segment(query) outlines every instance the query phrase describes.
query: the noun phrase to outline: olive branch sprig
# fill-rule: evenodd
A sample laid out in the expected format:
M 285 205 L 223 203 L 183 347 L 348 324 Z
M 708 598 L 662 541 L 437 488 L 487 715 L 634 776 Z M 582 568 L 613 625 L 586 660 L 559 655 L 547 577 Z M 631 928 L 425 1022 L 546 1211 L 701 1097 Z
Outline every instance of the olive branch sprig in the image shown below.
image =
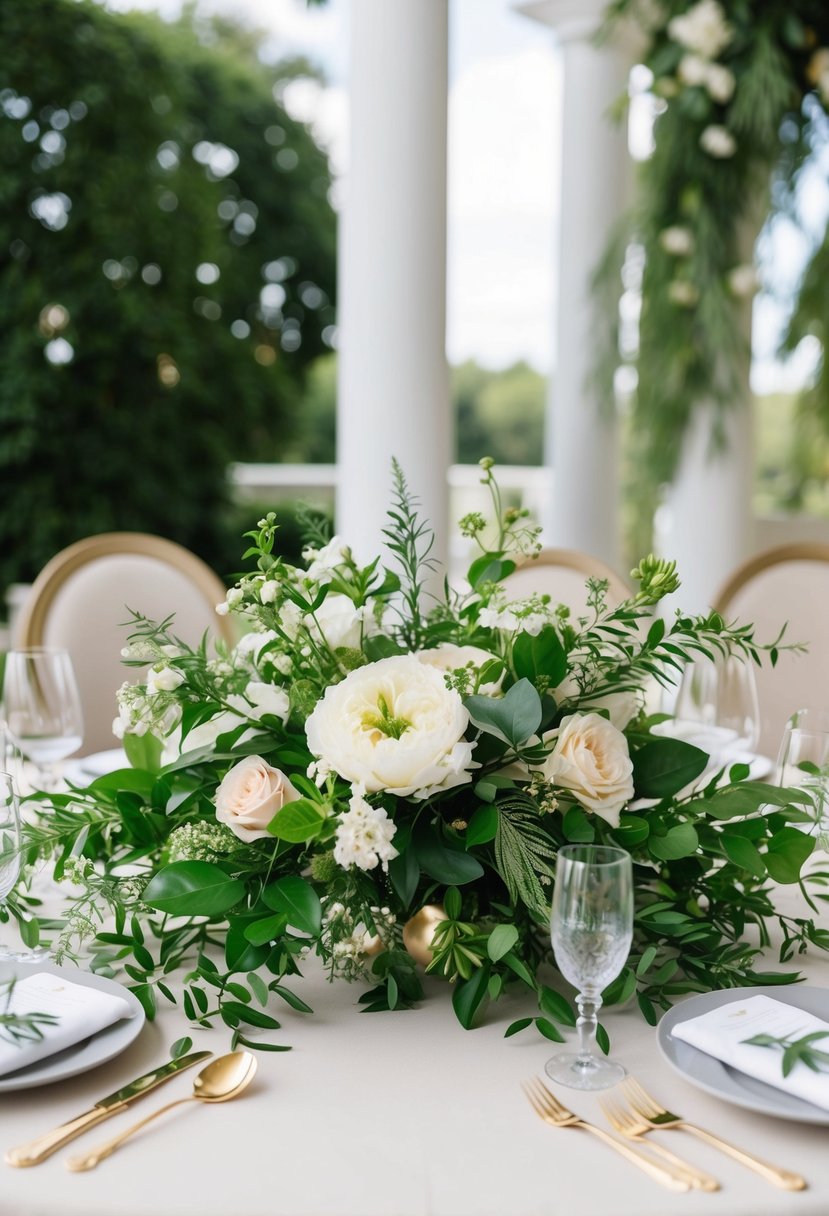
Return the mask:
M 778 1037 L 768 1034 L 759 1034 L 743 1041 L 744 1043 L 782 1051 L 782 1075 L 788 1077 L 797 1063 L 801 1062 L 814 1072 L 824 1073 L 829 1072 L 829 1051 L 823 1051 L 813 1046 L 817 1041 L 829 1037 L 829 1030 L 815 1031 L 798 1038 L 782 1036 Z
M 3 1010 L 0 1014 L 0 1039 L 19 1046 L 26 1042 L 39 1041 L 44 1037 L 43 1028 L 57 1024 L 58 1020 L 54 1015 L 40 1012 L 21 1014 L 10 1012 L 9 1008 L 16 980 L 12 979 L 0 986 L 0 997 L 4 1002 Z

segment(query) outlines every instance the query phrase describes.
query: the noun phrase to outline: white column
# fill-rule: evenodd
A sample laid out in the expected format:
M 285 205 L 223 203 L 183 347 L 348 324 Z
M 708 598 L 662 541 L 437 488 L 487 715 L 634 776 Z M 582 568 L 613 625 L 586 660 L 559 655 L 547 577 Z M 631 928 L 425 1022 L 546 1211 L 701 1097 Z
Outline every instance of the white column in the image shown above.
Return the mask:
M 448 20 L 447 0 L 351 0 L 350 157 L 339 235 L 339 339 L 337 528 L 363 560 L 377 553 L 390 499 L 392 457 L 396 455 L 436 534 L 436 557 L 445 561 L 447 549 L 447 472 L 450 461 L 449 385 L 445 349 L 447 69 Z
M 548 416 L 545 463 L 553 469 L 551 511 L 544 528 L 548 544 L 582 550 L 618 567 L 619 559 L 618 451 L 614 402 L 601 400 L 591 380 L 606 319 L 598 324 L 591 280 L 629 198 L 630 171 L 625 124 L 615 122 L 610 111 L 626 92 L 632 52 L 617 39 L 596 46 L 593 40 L 607 7 L 606 0 L 529 0 L 516 6 L 525 14 L 553 27 L 561 49 L 563 80 L 561 180 L 557 261 L 558 293 L 555 365 Z
M 723 417 L 723 443 L 716 447 L 714 442 L 715 410 L 705 404 L 696 408 L 684 442 L 681 460 L 673 483 L 666 488 L 664 500 L 657 513 L 655 533 L 656 546 L 661 555 L 676 559 L 682 586 L 671 602 L 686 612 L 704 612 L 710 607 L 719 587 L 751 551 L 752 521 L 750 506 L 753 474 L 752 411 L 746 400 L 729 405 Z

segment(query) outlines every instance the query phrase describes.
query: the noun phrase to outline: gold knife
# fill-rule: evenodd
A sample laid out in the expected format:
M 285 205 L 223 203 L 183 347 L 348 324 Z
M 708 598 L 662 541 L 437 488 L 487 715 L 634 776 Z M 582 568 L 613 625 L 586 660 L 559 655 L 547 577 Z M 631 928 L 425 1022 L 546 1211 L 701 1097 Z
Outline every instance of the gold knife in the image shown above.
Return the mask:
M 128 1105 L 174 1076 L 211 1056 L 211 1051 L 199 1051 L 173 1060 L 143 1075 L 114 1093 L 98 1101 L 90 1110 L 50 1132 L 22 1146 L 8 1150 L 5 1155 L 6 1164 L 15 1167 L 26 1167 L 39 1164 L 65 1145 L 90 1128 L 125 1109 Z

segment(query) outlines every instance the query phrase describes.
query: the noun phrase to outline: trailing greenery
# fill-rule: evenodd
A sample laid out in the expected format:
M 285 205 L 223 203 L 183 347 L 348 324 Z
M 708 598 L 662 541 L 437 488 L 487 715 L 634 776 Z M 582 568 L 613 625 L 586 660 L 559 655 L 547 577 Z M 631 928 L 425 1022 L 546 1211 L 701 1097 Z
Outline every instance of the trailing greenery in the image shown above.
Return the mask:
M 592 580 L 581 617 L 539 595 L 513 600 L 506 578 L 538 548 L 537 533 L 519 510 L 503 508 L 489 458 L 480 464 L 499 521 L 494 548 L 485 547 L 483 521 L 474 512 L 463 520 L 464 533 L 479 545 L 464 588 L 421 600 L 431 538 L 398 465 L 387 533 L 397 569 L 359 565 L 345 542 L 307 519 L 313 542 L 297 567 L 275 553 L 276 518 L 269 513 L 248 536 L 251 568 L 228 593 L 227 607 L 251 629 L 234 650 L 192 650 L 176 639 L 173 622 L 135 619 L 125 661 L 144 676 L 120 690 L 120 729 L 135 767 L 101 777 L 85 788 L 33 798 L 27 818 L 27 863 L 46 857 L 82 891 L 69 897 L 57 953 L 89 949 L 94 969 L 122 970 L 151 1017 L 159 1000 L 181 1003 L 187 1018 L 204 1025 L 223 1021 L 243 1043 L 249 1026 L 278 1030 L 272 1002 L 308 1009 L 290 984 L 311 951 L 333 976 L 368 983 L 362 1002 L 367 1012 L 408 1008 L 424 997 L 416 959 L 453 985 L 453 1009 L 465 1028 L 476 1024 L 486 1002 L 517 986 L 539 1011 L 508 1026 L 509 1035 L 532 1025 L 550 1039 L 574 1021 L 570 1004 L 547 984 L 542 965 L 551 963 L 548 914 L 557 849 L 570 842 L 622 846 L 634 858 L 636 902 L 633 948 L 626 967 L 605 993 L 607 1004 L 635 997 L 649 1022 L 683 993 L 744 984 L 794 982 L 799 972 L 757 969 L 775 925 L 782 939 L 779 960 L 787 963 L 809 946 L 829 948 L 829 932 L 810 916 L 786 917 L 775 909 L 775 884 L 798 885 L 817 914 L 827 877 L 804 870 L 814 848 L 814 808 L 808 792 L 753 783 L 747 765 L 713 766 L 705 751 L 671 735 L 664 716 L 646 712 L 645 690 L 653 680 L 670 685 L 691 660 L 733 655 L 748 663 L 777 659 L 780 638 L 759 642 L 750 626 L 727 624 L 716 614 L 654 618 L 653 606 L 679 586 L 673 563 L 648 557 L 632 572 L 639 589 L 623 605 L 610 608 L 604 582 Z M 425 958 L 412 949 L 412 934 L 425 917 L 434 927 Z
M 54 1015 L 41 1012 L 33 1012 L 22 1014 L 11 1012 L 10 1005 L 15 985 L 14 979 L 0 983 L 0 1035 L 0 1039 L 18 1045 L 28 1042 L 42 1040 L 45 1029 L 56 1024 L 58 1020 Z
M 633 243 L 644 255 L 640 283 L 629 263 L 626 288 L 642 296 L 636 347 L 626 352 L 639 377 L 632 404 L 630 465 L 635 472 L 639 522 L 652 517 L 659 486 L 673 478 L 692 416 L 697 409 L 712 408 L 712 444 L 723 444 L 726 411 L 748 408 L 748 347 L 745 315 L 759 283 L 754 267 L 753 241 L 763 221 L 781 213 L 798 220 L 799 186 L 804 173 L 827 145 L 829 89 L 829 9 L 819 0 L 667 0 L 657 6 L 634 0 L 614 0 L 607 9 L 607 34 L 621 17 L 635 21 L 646 39 L 641 59 L 653 75 L 649 93 L 654 109 L 653 152 L 640 166 L 637 204 L 628 221 L 626 239 L 613 238 L 615 250 Z M 826 238 L 817 239 L 799 289 L 785 345 L 790 350 L 808 333 L 824 341 Z M 829 427 L 823 358 L 814 389 L 804 399 L 803 408 Z M 619 361 L 617 332 L 604 359 L 604 394 L 612 399 L 611 377 Z M 619 281 L 619 254 L 602 267 L 601 290 Z
M 789 1076 L 796 1064 L 801 1063 L 814 1072 L 829 1073 L 829 1052 L 816 1048 L 816 1043 L 829 1037 L 828 1031 L 815 1031 L 798 1038 L 788 1037 L 777 1037 L 764 1033 L 756 1035 L 743 1041 L 748 1044 L 770 1048 L 782 1052 L 781 1066 L 783 1078 Z
M 216 28 L 187 14 L 174 24 L 148 14 L 117 15 L 90 0 L 31 0 L 0 5 L 0 155 L 4 168 L 0 197 L 0 469 L 6 493 L 0 515 L 0 585 L 31 578 L 60 547 L 83 536 L 115 528 L 159 532 L 190 547 L 227 574 L 220 551 L 228 461 L 279 459 L 300 412 L 307 365 L 328 349 L 334 315 L 335 219 L 328 197 L 331 179 L 326 156 L 277 99 L 292 75 L 310 71 L 302 64 L 267 65 L 258 57 L 259 37 L 225 20 Z

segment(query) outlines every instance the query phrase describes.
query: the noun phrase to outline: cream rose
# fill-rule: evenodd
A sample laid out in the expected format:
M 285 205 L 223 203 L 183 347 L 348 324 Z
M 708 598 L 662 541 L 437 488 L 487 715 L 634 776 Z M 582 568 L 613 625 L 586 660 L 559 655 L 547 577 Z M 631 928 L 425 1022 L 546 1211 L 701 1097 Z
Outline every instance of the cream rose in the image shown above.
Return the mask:
M 386 658 L 353 671 L 340 683 L 329 688 L 306 722 L 308 747 L 317 760 L 317 776 L 333 771 L 368 793 L 382 791 L 418 798 L 471 781 L 473 743 L 462 740 L 469 718 L 458 693 L 447 688 L 441 671 L 422 663 L 415 654 Z
M 298 799 L 300 795 L 285 774 L 254 755 L 246 758 L 231 768 L 219 786 L 216 795 L 216 819 L 225 824 L 239 839 L 248 842 L 269 836 L 267 827 L 286 804 Z
M 597 814 L 614 827 L 618 826 L 620 810 L 633 796 L 632 765 L 625 736 L 606 719 L 595 713 L 571 715 L 563 719 L 558 729 L 545 735 L 545 742 L 554 739 L 555 747 L 544 763 L 542 772 L 549 783 L 571 791 L 583 808 Z
M 446 672 L 469 667 L 477 670 L 497 657 L 477 646 L 469 645 L 460 646 L 450 643 L 442 643 L 435 648 L 417 652 L 418 659 L 442 672 Z M 491 681 L 484 684 L 478 689 L 479 695 L 494 696 L 500 692 L 504 674 L 503 670 L 497 681 Z

